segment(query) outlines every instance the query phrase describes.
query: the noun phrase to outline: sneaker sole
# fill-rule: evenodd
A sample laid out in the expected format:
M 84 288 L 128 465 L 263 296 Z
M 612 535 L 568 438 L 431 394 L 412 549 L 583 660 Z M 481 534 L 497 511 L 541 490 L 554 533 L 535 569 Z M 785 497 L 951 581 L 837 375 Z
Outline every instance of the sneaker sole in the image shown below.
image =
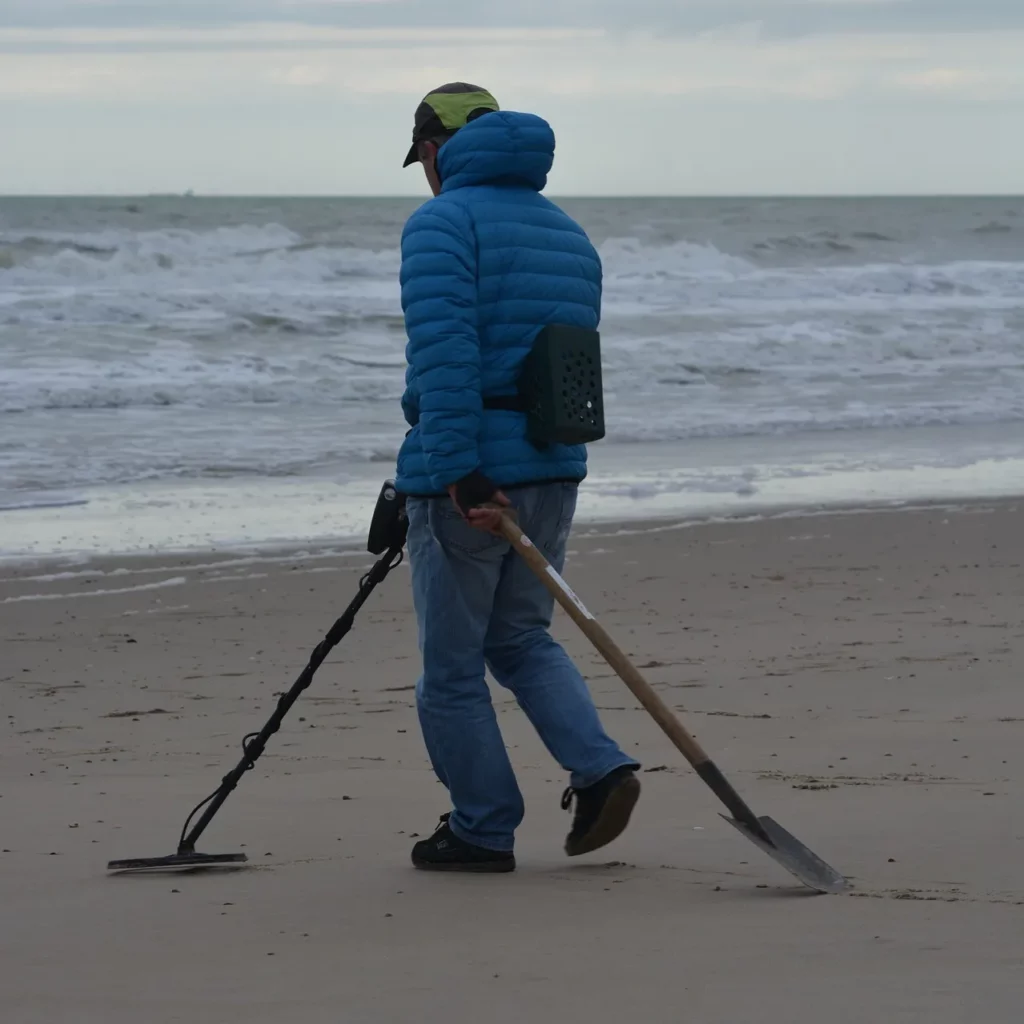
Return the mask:
M 447 864 L 418 861 L 413 861 L 413 865 L 417 870 L 441 872 L 484 873 L 507 873 L 515 870 L 516 865 L 514 860 L 507 861 L 479 862 L 468 862 Z
M 640 782 L 635 776 L 623 781 L 609 794 L 601 813 L 588 833 L 581 839 L 571 842 L 567 840 L 564 850 L 569 857 L 577 856 L 594 851 L 614 841 L 627 827 L 633 810 L 639 798 L 640 792 Z

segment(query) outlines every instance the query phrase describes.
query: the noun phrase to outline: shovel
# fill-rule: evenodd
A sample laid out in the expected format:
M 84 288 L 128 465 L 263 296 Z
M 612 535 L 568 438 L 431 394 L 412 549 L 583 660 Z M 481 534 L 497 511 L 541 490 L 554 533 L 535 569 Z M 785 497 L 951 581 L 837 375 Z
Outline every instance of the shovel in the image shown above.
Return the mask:
M 509 511 L 504 509 L 499 528 L 502 536 L 509 542 L 620 677 L 708 786 L 728 809 L 732 816 L 720 815 L 747 838 L 806 886 L 820 893 L 840 893 L 849 887 L 848 881 L 770 817 L 755 815 L 700 745 L 587 609 L 566 582 L 522 531 Z

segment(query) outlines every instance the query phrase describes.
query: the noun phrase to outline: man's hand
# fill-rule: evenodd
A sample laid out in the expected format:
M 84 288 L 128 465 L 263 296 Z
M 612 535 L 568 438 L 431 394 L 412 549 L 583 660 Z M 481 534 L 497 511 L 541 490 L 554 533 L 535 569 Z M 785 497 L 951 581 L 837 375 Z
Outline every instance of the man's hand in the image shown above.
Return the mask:
M 448 492 L 453 502 L 470 525 L 485 532 L 500 534 L 500 526 L 502 514 L 500 508 L 484 508 L 479 506 L 487 504 L 499 505 L 503 508 L 511 505 L 510 501 L 488 478 L 478 471 L 473 472 L 448 488 Z
M 470 525 L 477 529 L 497 535 L 501 534 L 500 528 L 502 517 L 501 509 L 491 508 L 471 508 L 466 516 Z M 491 503 L 508 508 L 511 504 L 508 498 L 499 490 L 494 493 L 490 499 Z

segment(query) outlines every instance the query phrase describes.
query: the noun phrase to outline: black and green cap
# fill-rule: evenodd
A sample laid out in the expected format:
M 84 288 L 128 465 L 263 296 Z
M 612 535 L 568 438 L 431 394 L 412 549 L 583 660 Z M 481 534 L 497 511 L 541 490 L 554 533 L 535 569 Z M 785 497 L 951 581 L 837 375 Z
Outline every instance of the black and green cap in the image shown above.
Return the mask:
M 451 135 L 479 116 L 500 109 L 496 99 L 486 90 L 468 83 L 458 82 L 444 85 L 434 90 L 425 97 L 416 110 L 411 147 L 402 167 L 406 167 L 418 161 L 418 145 L 422 142 Z

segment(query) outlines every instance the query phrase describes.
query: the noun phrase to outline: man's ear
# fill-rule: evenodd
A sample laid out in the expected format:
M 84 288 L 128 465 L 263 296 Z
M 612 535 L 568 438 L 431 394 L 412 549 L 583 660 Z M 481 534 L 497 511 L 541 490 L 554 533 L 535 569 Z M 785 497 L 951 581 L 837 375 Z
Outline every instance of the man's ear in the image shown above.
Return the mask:
M 429 141 L 422 142 L 417 152 L 429 187 L 435 197 L 440 194 L 442 187 L 437 167 L 437 156 L 439 148 L 437 144 Z

